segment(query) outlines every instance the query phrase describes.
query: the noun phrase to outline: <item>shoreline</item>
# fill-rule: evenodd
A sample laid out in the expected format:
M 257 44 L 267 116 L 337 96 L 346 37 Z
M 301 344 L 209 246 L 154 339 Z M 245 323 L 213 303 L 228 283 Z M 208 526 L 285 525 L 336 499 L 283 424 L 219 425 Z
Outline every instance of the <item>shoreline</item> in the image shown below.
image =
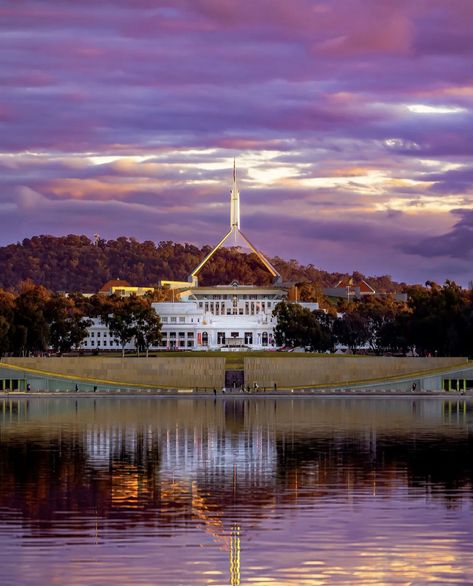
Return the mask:
M 424 391 L 392 390 L 328 389 L 300 389 L 275 391 L 259 391 L 255 392 L 227 391 L 223 393 L 221 389 L 215 394 L 211 391 L 195 391 L 188 389 L 177 389 L 173 390 L 140 391 L 117 390 L 92 392 L 86 391 L 61 391 L 53 392 L 47 391 L 19 392 L 15 391 L 9 392 L 0 392 L 0 399 L 41 399 L 59 398 L 64 399 L 89 398 L 179 398 L 228 399 L 269 398 L 273 399 L 282 398 L 358 397 L 363 398 L 369 397 L 420 398 L 437 398 L 463 400 L 473 400 L 473 391 L 462 392 L 458 391 Z

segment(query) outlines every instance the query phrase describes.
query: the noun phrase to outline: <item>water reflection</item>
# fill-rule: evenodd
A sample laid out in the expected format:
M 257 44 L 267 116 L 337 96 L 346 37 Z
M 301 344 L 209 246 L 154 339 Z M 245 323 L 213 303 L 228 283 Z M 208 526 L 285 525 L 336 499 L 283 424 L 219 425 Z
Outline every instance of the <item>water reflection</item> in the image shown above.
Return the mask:
M 0 401 L 0 559 L 6 583 L 29 584 L 57 583 L 80 584 L 386 584 L 473 584 L 472 482 L 473 478 L 472 404 L 467 401 L 387 398 L 255 399 L 54 399 Z

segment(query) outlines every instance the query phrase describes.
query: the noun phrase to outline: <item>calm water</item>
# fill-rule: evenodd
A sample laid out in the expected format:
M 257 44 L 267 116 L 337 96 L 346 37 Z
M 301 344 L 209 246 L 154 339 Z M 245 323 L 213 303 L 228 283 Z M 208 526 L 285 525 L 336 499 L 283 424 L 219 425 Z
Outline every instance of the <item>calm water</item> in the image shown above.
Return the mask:
M 0 583 L 11 585 L 234 585 L 376 585 L 473 584 L 473 404 L 463 401 L 391 398 L 205 399 L 120 398 L 116 399 L 74 399 L 0 400 Z

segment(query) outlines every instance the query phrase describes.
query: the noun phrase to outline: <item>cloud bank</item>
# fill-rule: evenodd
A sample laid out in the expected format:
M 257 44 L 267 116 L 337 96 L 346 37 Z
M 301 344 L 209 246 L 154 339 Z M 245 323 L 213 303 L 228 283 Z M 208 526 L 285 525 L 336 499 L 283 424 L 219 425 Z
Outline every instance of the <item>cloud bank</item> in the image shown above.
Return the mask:
M 143 239 L 214 243 L 227 227 L 232 158 L 237 156 L 242 204 L 242 228 L 267 254 L 296 259 L 329 270 L 389 273 L 399 280 L 416 281 L 454 279 L 466 284 L 471 278 L 473 191 L 471 159 L 473 72 L 471 65 L 473 5 L 469 0 L 426 0 L 393 2 L 374 0 L 255 0 L 237 3 L 226 0 L 115 0 L 71 2 L 64 0 L 10 0 L 0 6 L 0 137 L 0 209 L 2 220 L 1 245 L 36 234 L 99 233 L 105 238 L 127 235 Z

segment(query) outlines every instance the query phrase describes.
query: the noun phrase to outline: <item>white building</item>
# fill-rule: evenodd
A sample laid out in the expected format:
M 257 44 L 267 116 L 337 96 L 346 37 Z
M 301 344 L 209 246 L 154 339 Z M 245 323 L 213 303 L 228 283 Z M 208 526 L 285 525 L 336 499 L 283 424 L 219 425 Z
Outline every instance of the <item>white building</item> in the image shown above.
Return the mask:
M 164 347 L 182 349 L 208 349 L 245 347 L 255 349 L 274 347 L 274 329 L 277 323 L 272 313 L 277 304 L 287 297 L 287 289 L 278 286 L 266 287 L 234 284 L 211 287 L 197 287 L 191 291 L 187 298 L 175 303 L 164 302 L 152 304 L 156 311 L 161 316 Z M 302 303 L 311 310 L 318 309 L 318 303 Z
M 163 336 L 161 349 L 195 350 L 248 348 L 253 349 L 268 349 L 274 347 L 274 329 L 277 323 L 272 313 L 276 305 L 287 297 L 287 290 L 281 287 L 262 287 L 239 285 L 234 282 L 231 286 L 199 287 L 192 290 L 187 298 L 174 302 L 161 302 L 152 304 L 161 319 Z M 81 347 L 88 350 L 120 350 L 120 344 L 111 337 L 107 327 L 98 319 L 94 319 L 87 336 Z M 311 310 L 318 309 L 318 303 L 300 303 Z M 135 349 L 134 341 L 126 345 L 126 349 Z
M 274 331 L 276 320 L 272 314 L 276 305 L 288 297 L 288 289 L 281 284 L 281 276 L 264 255 L 254 247 L 240 229 L 240 208 L 239 193 L 236 183 L 236 172 L 234 166 L 230 205 L 230 230 L 190 275 L 188 282 L 163 281 L 172 288 L 186 290 L 180 296 L 179 301 L 153 303 L 153 307 L 161 318 L 163 338 L 162 349 L 196 350 L 209 349 L 235 349 L 239 348 L 262 349 L 274 347 Z M 274 284 L 268 287 L 234 284 L 209 287 L 199 287 L 198 282 L 198 274 L 219 248 L 228 240 L 234 245 L 240 240 L 253 251 L 274 280 Z M 87 337 L 82 344 L 83 349 L 119 349 L 119 343 L 111 338 L 107 327 L 98 320 L 94 320 Z M 311 310 L 318 309 L 318 303 L 299 303 Z M 126 345 L 126 349 L 134 349 L 134 342 Z

